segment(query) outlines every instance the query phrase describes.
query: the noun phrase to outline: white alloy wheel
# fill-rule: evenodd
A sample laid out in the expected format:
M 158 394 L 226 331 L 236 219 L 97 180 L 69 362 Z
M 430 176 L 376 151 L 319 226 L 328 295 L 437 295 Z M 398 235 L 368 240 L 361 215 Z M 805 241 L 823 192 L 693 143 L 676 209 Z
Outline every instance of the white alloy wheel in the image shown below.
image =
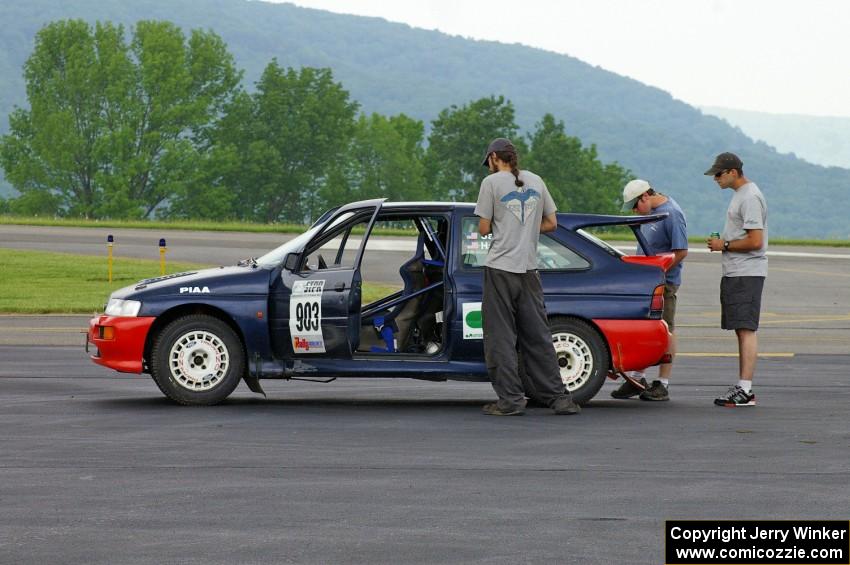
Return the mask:
M 221 383 L 227 372 L 230 362 L 230 356 L 227 346 L 220 337 L 206 330 L 196 330 L 185 333 L 176 339 L 169 352 L 168 359 L 170 373 L 174 381 L 182 387 L 191 391 L 208 391 Z
M 552 334 L 553 343 L 555 348 L 561 377 L 567 389 L 572 392 L 587 384 L 593 374 L 594 364 L 593 352 L 589 344 L 579 336 L 572 333 L 558 332 Z

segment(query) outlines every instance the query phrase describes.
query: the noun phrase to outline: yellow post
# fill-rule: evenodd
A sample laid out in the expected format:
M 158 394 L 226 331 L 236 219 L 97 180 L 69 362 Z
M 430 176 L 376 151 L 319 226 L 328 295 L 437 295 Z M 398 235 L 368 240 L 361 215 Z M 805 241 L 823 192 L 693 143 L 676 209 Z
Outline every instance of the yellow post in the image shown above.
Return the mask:
M 113 270 L 113 246 L 114 240 L 113 235 L 109 234 L 107 237 L 108 253 L 108 282 L 111 283 L 113 278 L 112 274 Z
M 166 241 L 163 237 L 159 241 L 160 263 L 160 274 L 165 275 L 166 261 L 165 257 L 166 253 Z

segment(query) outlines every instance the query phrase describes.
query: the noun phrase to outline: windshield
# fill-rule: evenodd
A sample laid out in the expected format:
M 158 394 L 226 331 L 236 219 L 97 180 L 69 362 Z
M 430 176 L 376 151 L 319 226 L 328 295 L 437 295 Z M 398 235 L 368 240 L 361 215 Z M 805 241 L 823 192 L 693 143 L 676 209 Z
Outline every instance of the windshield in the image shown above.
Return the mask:
M 613 256 L 617 257 L 621 257 L 626 255 L 620 251 L 606 242 L 600 239 L 594 235 L 582 229 L 579 229 L 575 232 L 600 247 Z
M 274 268 L 281 264 L 288 253 L 300 251 L 303 247 L 322 227 L 317 223 L 307 231 L 296 237 L 282 244 L 282 245 L 257 259 L 257 264 L 262 267 L 269 268 Z

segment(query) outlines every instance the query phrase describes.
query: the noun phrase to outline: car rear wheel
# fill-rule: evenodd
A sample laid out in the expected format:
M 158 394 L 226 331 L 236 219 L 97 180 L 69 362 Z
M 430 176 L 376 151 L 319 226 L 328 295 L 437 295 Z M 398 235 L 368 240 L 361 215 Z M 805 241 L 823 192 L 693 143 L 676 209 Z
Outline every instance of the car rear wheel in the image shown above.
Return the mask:
M 176 402 L 186 405 L 212 405 L 221 402 L 236 388 L 244 370 L 245 360 L 240 340 L 232 328 L 217 318 L 205 315 L 191 315 L 179 318 L 167 325 L 157 337 L 152 350 L 152 376 L 163 393 Z
M 549 322 L 561 377 L 566 387 L 572 394 L 576 403 L 585 404 L 595 396 L 603 385 L 609 369 L 609 357 L 607 347 L 602 337 L 594 328 L 584 321 L 572 318 L 553 318 Z M 520 374 L 527 392 L 533 388 L 525 376 L 524 365 L 520 356 Z M 530 400 L 541 405 L 532 392 Z

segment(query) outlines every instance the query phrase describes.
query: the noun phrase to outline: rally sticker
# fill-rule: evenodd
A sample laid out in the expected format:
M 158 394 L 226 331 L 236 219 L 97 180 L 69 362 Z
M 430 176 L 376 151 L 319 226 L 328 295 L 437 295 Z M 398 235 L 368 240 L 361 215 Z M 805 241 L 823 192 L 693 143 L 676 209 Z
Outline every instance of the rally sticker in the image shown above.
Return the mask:
M 325 346 L 321 326 L 321 308 L 322 296 L 325 280 L 310 280 L 308 281 L 294 281 L 290 303 L 290 316 L 289 327 L 292 340 L 292 345 L 294 353 L 325 353 Z
M 483 328 L 481 308 L 482 302 L 468 302 L 462 304 L 463 328 L 463 339 L 483 339 Z

